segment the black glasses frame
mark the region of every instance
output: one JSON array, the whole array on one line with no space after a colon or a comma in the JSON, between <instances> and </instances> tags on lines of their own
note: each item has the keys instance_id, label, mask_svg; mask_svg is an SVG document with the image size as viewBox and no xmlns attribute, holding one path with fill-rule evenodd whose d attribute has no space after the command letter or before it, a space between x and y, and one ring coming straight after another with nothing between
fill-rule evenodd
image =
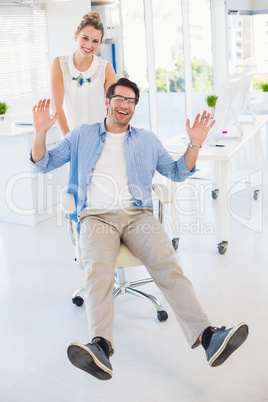
<instances>
[{"instance_id":1,"label":"black glasses frame","mask_svg":"<svg viewBox=\"0 0 268 402\"><path fill-rule=\"evenodd\" d=\"M136 98L129 97L125 97L121 95L111 95L109 99L117 97L120 98L124 99L123 102L126 100L128 104L130 103L131 105L131 102L128 102L128 100L130 100L134 101L134 103L136 106L138 102Z\"/></svg>"}]
</instances>

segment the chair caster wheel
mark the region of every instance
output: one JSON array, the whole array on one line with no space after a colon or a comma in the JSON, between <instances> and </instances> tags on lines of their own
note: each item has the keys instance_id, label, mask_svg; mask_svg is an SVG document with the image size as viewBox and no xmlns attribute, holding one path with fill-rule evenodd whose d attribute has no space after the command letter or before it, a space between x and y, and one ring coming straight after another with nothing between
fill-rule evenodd
<instances>
[{"instance_id":1,"label":"chair caster wheel","mask_svg":"<svg viewBox=\"0 0 268 402\"><path fill-rule=\"evenodd\" d=\"M157 317L159 321L163 321L167 320L168 316L167 312L163 310L162 311L158 311L157 313Z\"/></svg>"},{"instance_id":2,"label":"chair caster wheel","mask_svg":"<svg viewBox=\"0 0 268 402\"><path fill-rule=\"evenodd\" d=\"M220 189L216 189L211 192L212 196L213 199L217 199L218 198L219 190Z\"/></svg>"},{"instance_id":3,"label":"chair caster wheel","mask_svg":"<svg viewBox=\"0 0 268 402\"><path fill-rule=\"evenodd\" d=\"M84 301L82 297L78 296L77 296L73 298L72 299L73 304L74 304L79 307L83 305Z\"/></svg>"},{"instance_id":4,"label":"chair caster wheel","mask_svg":"<svg viewBox=\"0 0 268 402\"><path fill-rule=\"evenodd\" d=\"M259 190L255 190L253 195L253 199L256 200L258 200L259 194Z\"/></svg>"},{"instance_id":5,"label":"chair caster wheel","mask_svg":"<svg viewBox=\"0 0 268 402\"><path fill-rule=\"evenodd\" d=\"M178 249L179 243L179 238L173 238L172 241L172 245L175 251Z\"/></svg>"},{"instance_id":6,"label":"chair caster wheel","mask_svg":"<svg viewBox=\"0 0 268 402\"><path fill-rule=\"evenodd\" d=\"M228 241L222 241L222 242L218 244L218 252L222 255L226 253L228 244Z\"/></svg>"}]
</instances>

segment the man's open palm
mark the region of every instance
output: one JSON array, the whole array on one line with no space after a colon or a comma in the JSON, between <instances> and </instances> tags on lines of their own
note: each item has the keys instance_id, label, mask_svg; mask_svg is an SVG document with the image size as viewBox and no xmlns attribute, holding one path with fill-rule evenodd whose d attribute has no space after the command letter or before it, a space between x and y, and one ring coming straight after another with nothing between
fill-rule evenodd
<instances>
[{"instance_id":1,"label":"man's open palm","mask_svg":"<svg viewBox=\"0 0 268 402\"><path fill-rule=\"evenodd\" d=\"M194 123L192 127L190 127L190 122L188 118L186 124L186 129L189 136L189 138L192 143L193 144L200 147L205 140L209 131L213 126L215 122L215 120L213 120L209 125L209 122L211 115L205 111L203 111L201 118L199 113L197 115L194 122Z\"/></svg>"},{"instance_id":2,"label":"man's open palm","mask_svg":"<svg viewBox=\"0 0 268 402\"><path fill-rule=\"evenodd\" d=\"M57 114L55 114L51 119L50 116L49 110L50 104L50 99L42 99L44 100L39 100L38 104L33 107L33 122L36 133L40 133L48 131L53 125L55 122L57 118Z\"/></svg>"}]
</instances>

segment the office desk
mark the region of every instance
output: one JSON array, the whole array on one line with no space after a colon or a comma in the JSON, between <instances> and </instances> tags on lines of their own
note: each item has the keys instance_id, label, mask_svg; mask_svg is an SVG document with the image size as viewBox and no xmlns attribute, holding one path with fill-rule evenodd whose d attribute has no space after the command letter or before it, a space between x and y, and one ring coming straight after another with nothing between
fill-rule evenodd
<instances>
[{"instance_id":1,"label":"office desk","mask_svg":"<svg viewBox=\"0 0 268 402\"><path fill-rule=\"evenodd\" d=\"M254 172L260 171L260 134L261 130L268 121L268 116L263 115L261 116L256 116L256 120L254 124L250 123L246 118L240 123L244 134L240 140L234 139L229 139L209 140L205 143L199 153L198 160L214 161L214 189L212 192L212 198L217 199L220 189L220 232L221 240L218 244L218 250L220 254L224 254L227 250L229 238L229 200L230 196L229 179L229 163L231 159L248 141L253 140L254 152ZM173 138L164 145L172 156L176 159L181 155L186 148L189 142L185 138L185 134L180 134ZM261 183L254 183L253 199L257 201ZM228 129L228 135L238 135L237 128L234 126ZM210 146L215 145L224 145L224 147Z\"/></svg>"},{"instance_id":2,"label":"office desk","mask_svg":"<svg viewBox=\"0 0 268 402\"><path fill-rule=\"evenodd\" d=\"M33 126L18 126L12 125L12 132L0 132L0 168L1 172L0 183L0 222L6 222L34 226L46 219L51 218L59 213L59 199L61 191L67 182L67 170L64 166L57 170L44 175L33 173L32 167L29 160L29 154L33 140ZM60 140L60 133L55 125L47 132L46 144L48 148L55 146Z\"/></svg>"}]
</instances>

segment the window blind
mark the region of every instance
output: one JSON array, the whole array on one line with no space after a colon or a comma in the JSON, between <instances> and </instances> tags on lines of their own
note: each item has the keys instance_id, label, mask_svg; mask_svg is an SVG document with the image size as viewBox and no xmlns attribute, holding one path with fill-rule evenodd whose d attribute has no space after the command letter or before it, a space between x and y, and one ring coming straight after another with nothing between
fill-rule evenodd
<instances>
[{"instance_id":1,"label":"window blind","mask_svg":"<svg viewBox=\"0 0 268 402\"><path fill-rule=\"evenodd\" d=\"M23 6L0 6L0 101L7 103L9 113L13 121L19 117L31 115L33 106L41 98L45 98L49 97L50 89L50 82L48 56L46 26L46 15L44 9L38 10Z\"/></svg>"}]
</instances>

